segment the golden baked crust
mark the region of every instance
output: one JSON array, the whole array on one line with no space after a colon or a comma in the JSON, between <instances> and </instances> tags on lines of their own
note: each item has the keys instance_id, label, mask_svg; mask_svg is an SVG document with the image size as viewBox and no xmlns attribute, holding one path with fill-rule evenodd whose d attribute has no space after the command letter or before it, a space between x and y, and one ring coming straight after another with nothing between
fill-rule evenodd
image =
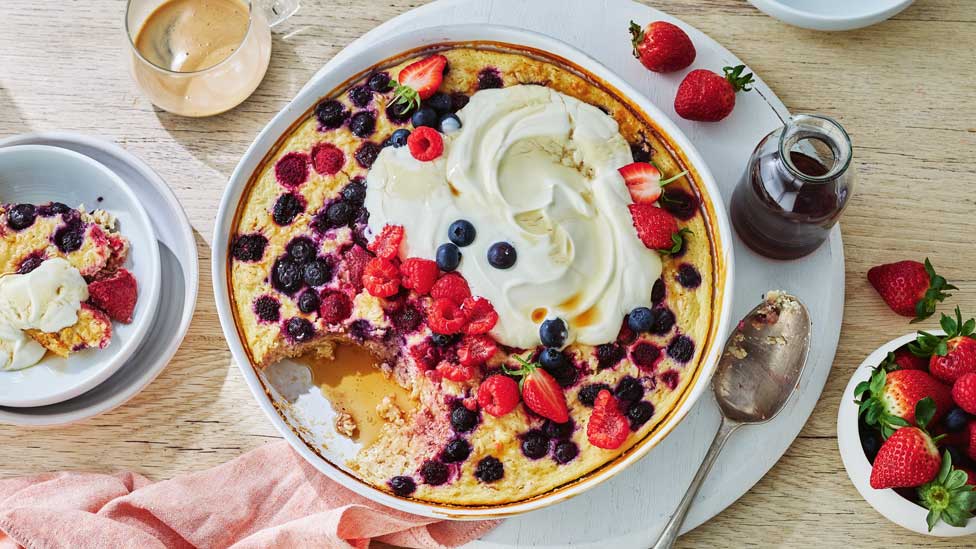
<instances>
[{"instance_id":1,"label":"golden baked crust","mask_svg":"<svg viewBox=\"0 0 976 549\"><path fill-rule=\"evenodd\" d=\"M351 133L348 122L336 129L324 128L314 112L295 125L256 172L240 204L228 265L237 326L254 365L261 368L281 358L348 339L365 344L389 363L392 374L421 404L405 425L390 422L380 437L347 465L362 480L387 491L392 477L403 475L413 478L417 486L411 497L432 502L457 505L495 505L530 499L576 480L625 453L655 429L683 397L699 369L705 343L712 337L716 272L712 228L699 202L701 194L691 183L695 173L670 185L661 205L681 216L680 225L692 232L685 250L673 257L664 257L663 272L655 290L655 306L672 311L675 322L659 335L646 334L636 337L624 328L617 340L597 347L574 345L567 349L578 370L579 380L565 391L572 421L566 436L520 404L514 412L499 418L481 412L478 426L469 433L456 433L449 420L452 409L477 395L478 379L463 384L424 376L408 350L430 337L426 325L406 334L397 329L395 317L404 306L403 295L387 299L374 298L348 278L347 254L365 239L358 227L316 231L316 219L353 179L365 176L368 168L356 159L365 141ZM564 67L519 53L467 47L453 47L439 52L448 58L450 68L440 89L447 93L471 95L480 88L538 83L602 108L618 121L621 134L633 145L636 160L650 155L666 178L687 167L651 123L624 100ZM354 305L351 318L338 325L325 323L316 313L301 313L294 297L286 296L272 285L270 274L293 238L314 234L319 255L331 258L336 275L320 292L347 292ZM591 409L579 401L580 389L599 382L615 387L626 377L636 378L644 389L644 400L654 405L654 417L635 430L618 450L602 450L587 441L586 428ZM289 192L276 179L275 165L288 154L310 154L324 142L336 146L345 153L341 171L325 176L310 166L306 183ZM366 78L332 96L353 114L365 110L376 115L375 129L366 140L379 145L400 125L384 114L392 93L375 93L366 107L354 106L348 91L366 82ZM425 461L438 459L446 443L457 436L469 441L472 455L459 464L450 464L447 483L436 486L423 483L419 470ZM523 435L536 428L553 435L548 456L537 459L525 458L520 446ZM287 191L299 198L304 210L282 227L271 218L276 202ZM481 482L474 474L478 462L489 455L501 461L505 476L494 482ZM289 341L282 329L291 318L304 318L316 329L311 341ZM257 235L267 239L260 257L233 258L246 244L241 237ZM259 319L258 299L277 301L278 314L274 321ZM560 465L555 448L564 440L575 444L579 455ZM509 354L500 351L487 363L486 372L514 362ZM392 79L415 57L386 70ZM656 349L661 357L647 363Z\"/></svg>"}]
</instances>

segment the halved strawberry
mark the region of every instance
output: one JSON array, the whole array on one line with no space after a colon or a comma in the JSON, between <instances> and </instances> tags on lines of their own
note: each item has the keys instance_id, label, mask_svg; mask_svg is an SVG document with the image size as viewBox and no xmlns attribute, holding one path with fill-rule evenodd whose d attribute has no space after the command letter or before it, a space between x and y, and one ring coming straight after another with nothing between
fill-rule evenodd
<instances>
[{"instance_id":1,"label":"halved strawberry","mask_svg":"<svg viewBox=\"0 0 976 549\"><path fill-rule=\"evenodd\" d=\"M418 107L421 101L429 98L435 93L442 83L444 70L447 64L447 59L442 55L432 55L404 67L400 72L397 79L398 83L393 85L395 91L392 103L406 103L408 109Z\"/></svg>"},{"instance_id":2,"label":"halved strawberry","mask_svg":"<svg viewBox=\"0 0 976 549\"><path fill-rule=\"evenodd\" d=\"M686 171L661 181L661 174L657 167L649 163L643 162L635 162L617 169L624 180L632 199L636 203L652 203L658 200L662 192L663 187L685 175Z\"/></svg>"},{"instance_id":3,"label":"halved strawberry","mask_svg":"<svg viewBox=\"0 0 976 549\"><path fill-rule=\"evenodd\" d=\"M558 423L564 423L569 420L568 409L563 391L555 379L538 364L530 362L517 355L513 355L521 363L522 367L514 371L504 367L506 373L521 377L519 384L522 394L522 398L528 408L541 416Z\"/></svg>"},{"instance_id":4,"label":"halved strawberry","mask_svg":"<svg viewBox=\"0 0 976 549\"><path fill-rule=\"evenodd\" d=\"M591 445L605 449L615 449L620 447L626 439L630 431L628 420L620 410L617 400L609 390L603 389L598 394L594 402L593 410L587 426L587 437Z\"/></svg>"}]
</instances>

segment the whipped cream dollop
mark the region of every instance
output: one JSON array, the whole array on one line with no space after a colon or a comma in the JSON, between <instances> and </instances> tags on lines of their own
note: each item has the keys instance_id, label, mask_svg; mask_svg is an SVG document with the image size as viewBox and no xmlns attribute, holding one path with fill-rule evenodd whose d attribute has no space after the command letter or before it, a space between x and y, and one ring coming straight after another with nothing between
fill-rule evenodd
<instances>
[{"instance_id":1,"label":"whipped cream dollop","mask_svg":"<svg viewBox=\"0 0 976 549\"><path fill-rule=\"evenodd\" d=\"M466 278L474 294L490 299L500 317L491 335L503 344L526 349L540 344L539 326L546 318L562 318L570 327L567 341L595 345L615 340L625 315L635 307L649 305L653 283L661 274L661 261L657 253L646 248L638 238L627 206L633 201L617 169L633 161L630 150L614 119L597 108L543 86L522 85L478 91L458 114L462 122L461 131L445 136L445 153L430 163L413 159L407 147L383 149L368 174L366 204L371 232L378 233L386 223L405 227L404 256L434 258L437 247L448 241L448 226L461 218L474 224L477 234L473 244L461 248L462 260L458 271ZM509 242L517 251L517 262L509 269L497 269L488 263L487 249L496 242Z\"/></svg>"},{"instance_id":2,"label":"whipped cream dollop","mask_svg":"<svg viewBox=\"0 0 976 549\"><path fill-rule=\"evenodd\" d=\"M0 276L0 369L7 370L22 369L36 364L44 355L45 349L23 332L31 329L52 333L76 324L81 303L89 298L87 283L78 270L63 258L54 258L45 261L30 273Z\"/></svg>"}]
</instances>

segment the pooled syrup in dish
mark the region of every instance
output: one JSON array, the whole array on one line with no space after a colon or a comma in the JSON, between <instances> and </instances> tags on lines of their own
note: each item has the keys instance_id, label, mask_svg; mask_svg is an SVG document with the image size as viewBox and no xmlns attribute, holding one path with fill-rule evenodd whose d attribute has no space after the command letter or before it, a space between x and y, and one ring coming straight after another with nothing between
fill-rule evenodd
<instances>
[{"instance_id":1,"label":"pooled syrup in dish","mask_svg":"<svg viewBox=\"0 0 976 549\"><path fill-rule=\"evenodd\" d=\"M309 357L305 362L311 371L313 383L320 387L324 395L332 404L335 410L349 414L357 424L352 439L367 447L378 438L386 421L378 413L377 408L388 395L407 418L416 407L416 403L405 389L378 368L376 358L364 348L352 344L336 346L333 359Z\"/></svg>"}]
</instances>

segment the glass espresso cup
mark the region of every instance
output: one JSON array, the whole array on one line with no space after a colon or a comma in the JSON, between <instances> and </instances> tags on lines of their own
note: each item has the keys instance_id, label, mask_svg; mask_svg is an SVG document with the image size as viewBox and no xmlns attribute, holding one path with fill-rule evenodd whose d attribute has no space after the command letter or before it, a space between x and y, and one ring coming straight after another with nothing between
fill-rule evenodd
<instances>
[{"instance_id":1,"label":"glass espresso cup","mask_svg":"<svg viewBox=\"0 0 976 549\"><path fill-rule=\"evenodd\" d=\"M262 2L254 0L128 0L125 22L130 54L130 66L134 79L153 104L166 111L183 116L200 117L218 114L237 106L253 93L265 75L271 55L271 27L285 20L297 10L299 0L279 0Z\"/></svg>"}]
</instances>

